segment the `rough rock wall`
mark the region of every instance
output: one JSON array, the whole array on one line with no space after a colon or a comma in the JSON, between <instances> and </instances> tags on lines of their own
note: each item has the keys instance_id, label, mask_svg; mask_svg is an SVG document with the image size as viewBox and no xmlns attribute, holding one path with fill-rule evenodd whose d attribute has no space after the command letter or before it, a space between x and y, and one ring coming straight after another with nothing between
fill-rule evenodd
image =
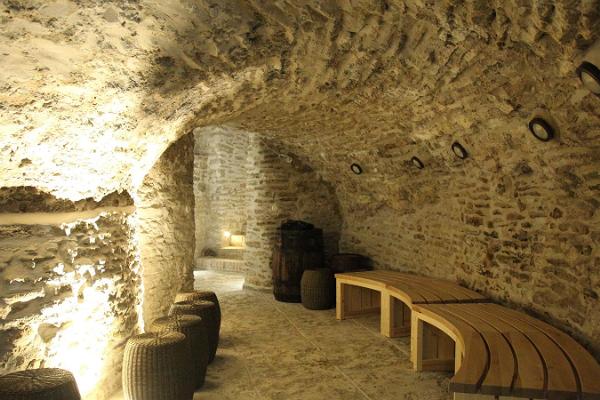
<instances>
[{"instance_id":1,"label":"rough rock wall","mask_svg":"<svg viewBox=\"0 0 600 400\"><path fill-rule=\"evenodd\" d=\"M255 2L191 0L155 1L82 1L8 0L0 3L0 101L3 107L0 116L0 186L37 186L73 199L102 196L114 190L135 187L168 143L197 126L235 122L242 129L275 137L334 186L352 227L363 216L394 210L393 216L415 214L412 210L435 210L454 193L453 185L469 185L474 175L494 183L487 159L492 159L508 171L522 159L553 182L566 174L555 167L578 170L571 179L581 187L593 187L594 155L598 150L599 99L584 91L573 73L588 46L600 37L600 2L596 0L519 1L323 0ZM528 118L540 108L551 115L561 128L562 137L553 151L524 143ZM469 174L450 157L449 144L459 138L473 153ZM597 344L597 334L588 322L562 321ZM597 208L592 202L593 216L586 219L590 231L572 235L582 242L595 237ZM578 215L592 201L571 201L564 215ZM427 168L418 176L407 161L415 154L426 161ZM536 304L559 319L570 309L566 306ZM395 263L407 263L418 256L419 250L411 246ZM348 172L349 163L358 161L366 171L360 179ZM567 266L558 268L559 274L573 271L578 265L566 251ZM539 192L558 204L563 192ZM421 217L435 230L435 215ZM404 217L408 225L417 227L416 217ZM440 218L440 225L451 226L453 220ZM458 232L467 232L464 222L456 225ZM381 233L381 242L396 230Z\"/></svg>"},{"instance_id":2,"label":"rough rock wall","mask_svg":"<svg viewBox=\"0 0 600 400\"><path fill-rule=\"evenodd\" d=\"M273 247L276 243L281 223L289 219L307 221L322 229L325 243L325 251L328 255L337 251L341 224L341 219L338 201L333 188L319 177L312 169L290 154L285 152L272 142L254 134L250 136L248 160L248 216L246 236L246 248L244 256L247 266L246 285L254 287L272 287L272 277L270 265Z\"/></svg>"},{"instance_id":3,"label":"rough rock wall","mask_svg":"<svg viewBox=\"0 0 600 400\"><path fill-rule=\"evenodd\" d=\"M0 3L0 76L3 110L0 161L2 186L36 186L72 200L93 196L98 198L117 189L134 189L168 144L194 127L236 120L248 122L251 131L276 132L298 148L295 153L313 157L319 170L327 164L329 171L346 164L357 150L349 144L360 143L365 153L378 150L366 137L384 135L409 143L416 138L438 138L444 132L473 128L489 114L514 118L530 111L546 98L552 98L555 86L577 87L573 73L579 56L600 32L598 0L481 1L335 0L306 0L291 2L257 2L193 0L85 1L8 0ZM343 146L330 148L322 161L319 155L328 143L335 145L341 135ZM314 143L306 144L305 137L315 137ZM556 97L556 107L566 100Z\"/></svg>"},{"instance_id":4,"label":"rough rock wall","mask_svg":"<svg viewBox=\"0 0 600 400\"><path fill-rule=\"evenodd\" d=\"M94 202L88 199L85 203L86 213L81 212L81 204L75 204L52 198L31 188L0 190L2 208L0 219L0 374L28 368L44 367L60 367L74 372L83 398L104 400L121 386L122 351L126 338L139 331L140 278L132 203L130 196L113 194L111 204L118 203L118 207L93 206ZM21 211L14 213L15 205L31 204L35 211ZM40 202L39 198L48 198L47 202ZM12 223L5 223L10 216Z\"/></svg>"},{"instance_id":5,"label":"rough rock wall","mask_svg":"<svg viewBox=\"0 0 600 400\"><path fill-rule=\"evenodd\" d=\"M145 178L137 193L136 201L139 229L139 241L142 266L143 288L143 309L144 321L147 326L155 319L166 315L178 291L192 289L193 283L193 263L195 239L193 179L193 137L190 133L172 144L163 154Z\"/></svg>"},{"instance_id":6,"label":"rough rock wall","mask_svg":"<svg viewBox=\"0 0 600 400\"><path fill-rule=\"evenodd\" d=\"M194 187L196 203L196 218L197 222L196 253L198 258L205 247L217 251L223 244L223 234L225 230L235 234L245 234L246 230L247 206L247 190L246 186L249 137L248 133L220 127L209 127L195 130Z\"/></svg>"},{"instance_id":7,"label":"rough rock wall","mask_svg":"<svg viewBox=\"0 0 600 400\"><path fill-rule=\"evenodd\" d=\"M196 129L195 174L196 213L203 216L201 222L197 224L196 250L207 247L217 250L222 243L223 230L246 234L246 247L243 254L248 285L268 288L271 284L270 260L280 224L287 219L299 219L308 221L323 229L327 255L337 250L341 225L339 205L333 188L322 180L312 169L290 154L278 143L254 133L221 126Z\"/></svg>"},{"instance_id":8,"label":"rough rock wall","mask_svg":"<svg viewBox=\"0 0 600 400\"><path fill-rule=\"evenodd\" d=\"M483 150L490 144L470 141L471 159L455 162L449 172L431 164L421 171L413 169L414 191L408 207L399 211L389 207L355 206L347 209L341 247L345 250L363 252L372 257L378 267L412 271L427 275L455 279L501 302L524 307L556 325L571 331L600 355L600 218L598 194L600 189L600 149L555 143L544 144L526 135L503 148Z\"/></svg>"}]
</instances>

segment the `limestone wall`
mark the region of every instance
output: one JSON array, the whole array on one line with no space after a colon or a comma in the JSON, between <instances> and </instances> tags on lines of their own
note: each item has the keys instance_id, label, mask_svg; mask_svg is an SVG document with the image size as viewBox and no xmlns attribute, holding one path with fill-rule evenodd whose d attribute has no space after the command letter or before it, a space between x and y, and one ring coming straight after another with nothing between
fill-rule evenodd
<instances>
[{"instance_id":1,"label":"limestone wall","mask_svg":"<svg viewBox=\"0 0 600 400\"><path fill-rule=\"evenodd\" d=\"M281 223L289 219L306 221L323 230L326 255L337 252L341 222L337 198L331 186L322 180L314 171L292 155L285 153L273 146L273 143L257 135L253 135L250 140L248 189L249 193L247 232L247 246L245 257L247 267L246 284L250 286L263 287L271 287L271 260L273 247L276 243Z\"/></svg>"},{"instance_id":2,"label":"limestone wall","mask_svg":"<svg viewBox=\"0 0 600 400\"><path fill-rule=\"evenodd\" d=\"M196 141L195 176L196 213L197 227L196 257L200 264L198 249L209 247L218 251L225 230L246 235L246 246L243 253L247 285L259 287L269 287L271 283L270 265L272 249L275 244L280 224L287 219L297 219L307 221L324 230L324 237L327 255L337 251L341 221L337 199L333 188L327 184L309 167L302 161L282 148L279 144L254 133L228 127L208 127L195 130Z\"/></svg>"},{"instance_id":3,"label":"limestone wall","mask_svg":"<svg viewBox=\"0 0 600 400\"><path fill-rule=\"evenodd\" d=\"M138 214L140 251L143 268L143 306L144 320L147 325L157 318L165 315L177 292L183 289L193 289L193 262L195 237L193 179L193 138L191 134L183 137L169 147L163 154L145 178L137 193L136 205Z\"/></svg>"},{"instance_id":4,"label":"limestone wall","mask_svg":"<svg viewBox=\"0 0 600 400\"><path fill-rule=\"evenodd\" d=\"M387 205L347 205L341 246L343 250L363 252L371 257L379 268L406 270L422 274L457 280L501 302L524 308L573 333L600 355L600 220L598 190L600 183L600 153L597 148L542 143L524 136L507 149L498 146L495 152L488 150L492 144L476 141L470 143L471 158L465 161L453 161L442 167L432 159L425 169L409 172L413 178L412 186L406 188L415 195L407 199L405 207L395 209Z\"/></svg>"},{"instance_id":5,"label":"limestone wall","mask_svg":"<svg viewBox=\"0 0 600 400\"><path fill-rule=\"evenodd\" d=\"M55 198L32 188L0 189L0 216L0 374L28 368L45 367L58 367L73 371L82 394L87 399L104 399L121 386L120 373L124 343L129 336L139 331L139 299L141 279L135 239L135 219L130 196L112 194L109 204L118 206L107 207L89 200L75 204Z\"/></svg>"},{"instance_id":6,"label":"limestone wall","mask_svg":"<svg viewBox=\"0 0 600 400\"><path fill-rule=\"evenodd\" d=\"M195 130L195 174L196 218L198 227L203 228L197 230L197 241L196 252L201 252L205 247L217 252L224 243L223 231L228 231L234 234L245 234L246 230L247 206L247 164L249 136L246 132L220 127L209 127Z\"/></svg>"}]
</instances>

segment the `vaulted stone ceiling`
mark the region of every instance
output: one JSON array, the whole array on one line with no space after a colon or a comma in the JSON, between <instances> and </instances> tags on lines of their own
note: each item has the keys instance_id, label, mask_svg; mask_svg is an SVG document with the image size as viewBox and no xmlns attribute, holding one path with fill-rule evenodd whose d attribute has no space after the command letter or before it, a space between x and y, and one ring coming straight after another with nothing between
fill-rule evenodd
<instances>
[{"instance_id":1,"label":"vaulted stone ceiling","mask_svg":"<svg viewBox=\"0 0 600 400\"><path fill-rule=\"evenodd\" d=\"M341 197L353 196L353 204L385 205L401 211L421 203L439 200L435 183L443 184L453 171L464 171L465 166L454 159L448 146L459 139L471 153L469 168L487 169L516 153L544 164L557 153L541 148L527 132L528 118L537 110L545 110L560 127L560 144L550 145L568 148L567 157L577 159L576 147L600 145L598 100L581 87L574 71L585 49L600 35L600 1L358 1L354 0L296 1L171 0L91 1L4 0L0 5L0 129L0 186L36 186L60 196L77 199L135 187L168 144L198 125L229 124L273 137L274 144L302 158L337 186ZM418 172L407 161L415 154L426 163L426 169ZM350 173L348 164L357 161L366 171L360 179Z\"/></svg>"}]
</instances>

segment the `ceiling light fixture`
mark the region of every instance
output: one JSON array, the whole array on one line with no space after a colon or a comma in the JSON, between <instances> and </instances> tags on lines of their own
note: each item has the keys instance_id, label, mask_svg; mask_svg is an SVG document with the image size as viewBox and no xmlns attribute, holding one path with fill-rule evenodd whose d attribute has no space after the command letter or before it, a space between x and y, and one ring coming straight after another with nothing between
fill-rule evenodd
<instances>
[{"instance_id":1,"label":"ceiling light fixture","mask_svg":"<svg viewBox=\"0 0 600 400\"><path fill-rule=\"evenodd\" d=\"M451 147L453 152L459 158L465 160L469 155L465 148L458 142L454 142Z\"/></svg>"},{"instance_id":2,"label":"ceiling light fixture","mask_svg":"<svg viewBox=\"0 0 600 400\"><path fill-rule=\"evenodd\" d=\"M534 117L529 123L529 129L536 138L541 141L547 142L553 139L555 134L554 129L545 119L538 117Z\"/></svg>"},{"instance_id":3,"label":"ceiling light fixture","mask_svg":"<svg viewBox=\"0 0 600 400\"><path fill-rule=\"evenodd\" d=\"M600 69L592 63L585 61L577 68L577 73L583 85L589 90L596 95L600 96Z\"/></svg>"},{"instance_id":4,"label":"ceiling light fixture","mask_svg":"<svg viewBox=\"0 0 600 400\"><path fill-rule=\"evenodd\" d=\"M351 164L350 168L354 174L358 175L362 174L363 171L361 166L359 164L355 163Z\"/></svg>"},{"instance_id":5,"label":"ceiling light fixture","mask_svg":"<svg viewBox=\"0 0 600 400\"><path fill-rule=\"evenodd\" d=\"M424 164L423 163L418 157L415 156L411 158L411 160L412 164L419 169L423 169L424 168Z\"/></svg>"}]
</instances>

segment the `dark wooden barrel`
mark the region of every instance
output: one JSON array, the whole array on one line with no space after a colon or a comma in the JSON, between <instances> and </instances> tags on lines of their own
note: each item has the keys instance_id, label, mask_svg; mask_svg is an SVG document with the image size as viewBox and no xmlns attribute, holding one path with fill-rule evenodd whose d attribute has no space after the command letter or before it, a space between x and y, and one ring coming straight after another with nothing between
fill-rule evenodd
<instances>
[{"instance_id":1,"label":"dark wooden barrel","mask_svg":"<svg viewBox=\"0 0 600 400\"><path fill-rule=\"evenodd\" d=\"M356 271L365 270L370 270L371 268L369 265L369 259L364 256L359 254L345 253L340 253L332 256L330 260L330 266L334 273L339 273Z\"/></svg>"},{"instance_id":2,"label":"dark wooden barrel","mask_svg":"<svg viewBox=\"0 0 600 400\"><path fill-rule=\"evenodd\" d=\"M273 278L273 291L276 300L286 302L301 302L301 278L305 269L315 269L323 267L323 237L321 229L308 228L302 229L281 229L280 241L273 251L273 256L271 265Z\"/></svg>"}]
</instances>

